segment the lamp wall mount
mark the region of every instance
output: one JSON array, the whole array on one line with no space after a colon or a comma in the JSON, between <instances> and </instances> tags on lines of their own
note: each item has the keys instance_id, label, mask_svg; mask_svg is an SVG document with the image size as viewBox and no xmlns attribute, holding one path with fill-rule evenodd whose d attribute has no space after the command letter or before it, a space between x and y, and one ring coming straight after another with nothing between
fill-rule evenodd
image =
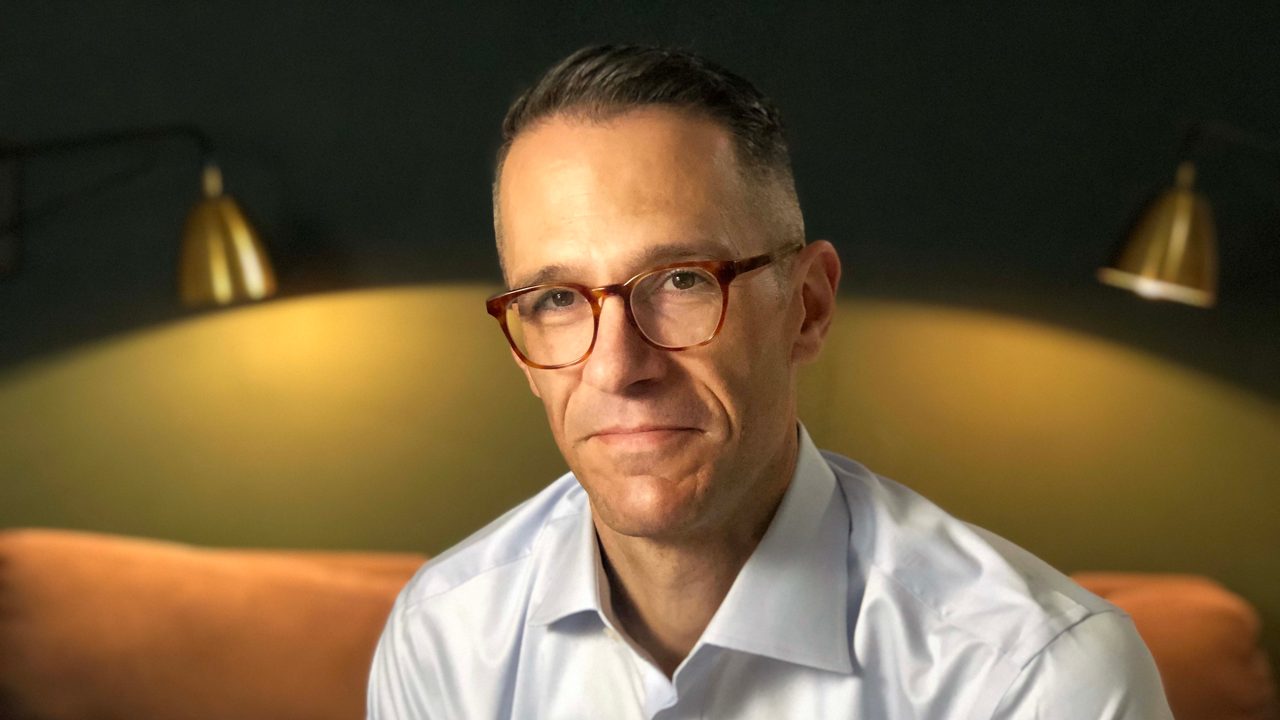
<instances>
[{"instance_id":1,"label":"lamp wall mount","mask_svg":"<svg viewBox=\"0 0 1280 720\"><path fill-rule=\"evenodd\" d=\"M139 173L141 169L135 168L111 175L104 181L61 194L35 209L26 207L23 182L26 164L34 160L74 154L90 150L176 139L191 143L197 148L202 164L212 161L212 142L206 133L192 125L176 124L160 126L86 134L25 143L0 142L0 277L16 272L21 264L23 236L26 227L58 212L65 206L90 197Z\"/></svg>"},{"instance_id":2,"label":"lamp wall mount","mask_svg":"<svg viewBox=\"0 0 1280 720\"><path fill-rule=\"evenodd\" d=\"M119 172L96 184L65 193L35 210L25 207L23 193L24 164L34 159L71 154L88 150L177 139L192 143L198 150L201 164L200 199L188 216L184 227L178 283L180 296L187 305L225 305L244 300L260 300L276 293L275 275L259 236L233 198L223 194L222 174L213 157L212 140L200 129L191 125L170 125L97 133L24 144L0 142L0 276L14 273L20 267L24 228L74 202L97 193L147 169L147 165Z\"/></svg>"}]
</instances>

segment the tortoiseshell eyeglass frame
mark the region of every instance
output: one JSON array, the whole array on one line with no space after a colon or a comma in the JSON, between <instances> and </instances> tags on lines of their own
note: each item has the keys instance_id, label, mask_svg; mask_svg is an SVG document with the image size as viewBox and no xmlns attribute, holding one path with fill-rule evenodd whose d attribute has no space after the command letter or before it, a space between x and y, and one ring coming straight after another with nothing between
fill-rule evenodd
<instances>
[{"instance_id":1,"label":"tortoiseshell eyeglass frame","mask_svg":"<svg viewBox=\"0 0 1280 720\"><path fill-rule=\"evenodd\" d=\"M490 297L485 302L487 312L497 320L511 348L524 364L537 369L558 369L582 363L590 356L598 336L599 320L604 301L609 295L616 295L623 299L626 319L646 343L656 348L669 351L679 351L707 344L716 337L722 328L727 311L730 285L737 277L764 267L804 248L796 242L771 252L737 260L686 261L668 264L639 273L624 282L594 288L574 283L547 283L514 289ZM640 281L655 274L678 268L696 268L708 271L717 279L721 291L722 305L715 329L703 340L688 345L674 346L661 345L650 338L636 322L631 305L631 293ZM543 364L532 361L521 351L511 334L507 321L507 309L509 304L521 295L548 288L565 288L577 291L590 303L593 314L593 332L591 341L585 352L573 361L556 364Z\"/></svg>"}]
</instances>

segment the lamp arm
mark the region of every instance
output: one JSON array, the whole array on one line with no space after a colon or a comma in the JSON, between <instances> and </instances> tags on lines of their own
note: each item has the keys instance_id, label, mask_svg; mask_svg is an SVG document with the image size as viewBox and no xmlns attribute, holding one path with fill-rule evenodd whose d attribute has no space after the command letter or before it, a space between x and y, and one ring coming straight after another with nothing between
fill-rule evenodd
<instances>
[{"instance_id":1,"label":"lamp arm","mask_svg":"<svg viewBox=\"0 0 1280 720\"><path fill-rule=\"evenodd\" d=\"M54 214L75 201L98 193L111 186L135 176L146 170L148 165L137 166L114 174L87 189L62 195L34 212L28 211L23 207L23 164L35 158L70 154L86 150L174 138L183 138L193 143L199 151L201 165L209 166L212 160L213 144L209 136L198 127L188 124L173 124L142 128L93 133L26 143L0 140L0 170L6 182L0 184L5 196L0 198L0 276L10 274L17 268L21 254L21 229L33 221Z\"/></svg>"},{"instance_id":2,"label":"lamp arm","mask_svg":"<svg viewBox=\"0 0 1280 720\"><path fill-rule=\"evenodd\" d=\"M173 124L169 126L124 129L120 131L100 132L28 143L0 142L0 160L8 160L13 162L9 191L13 195L4 202L9 208L8 217L0 219L0 234L17 233L22 226L53 215L70 204L106 190L115 184L136 177L151 168L153 164L144 164L115 173L90 187L58 197L35 211L24 209L22 202L22 163L31 159L70 154L81 151L132 143L183 138L192 142L200 153L201 165L210 164L214 144L202 129L186 124Z\"/></svg>"},{"instance_id":3,"label":"lamp arm","mask_svg":"<svg viewBox=\"0 0 1280 720\"><path fill-rule=\"evenodd\" d=\"M12 221L0 227L0 232L11 233L18 231L25 226L34 224L56 215L73 204L96 196L146 173L153 169L157 163L153 160L133 164L129 167L116 171L92 184L55 197L34 208L14 202L17 211ZM21 177L17 176L15 180L15 188L20 187Z\"/></svg>"},{"instance_id":4,"label":"lamp arm","mask_svg":"<svg viewBox=\"0 0 1280 720\"><path fill-rule=\"evenodd\" d=\"M78 151L144 141L181 137L192 141L200 151L202 162L212 156L213 146L210 137L196 126L187 124L174 124L154 127L96 133L52 139L33 143L7 143L0 145L0 156L22 160L38 157L71 153Z\"/></svg>"}]
</instances>

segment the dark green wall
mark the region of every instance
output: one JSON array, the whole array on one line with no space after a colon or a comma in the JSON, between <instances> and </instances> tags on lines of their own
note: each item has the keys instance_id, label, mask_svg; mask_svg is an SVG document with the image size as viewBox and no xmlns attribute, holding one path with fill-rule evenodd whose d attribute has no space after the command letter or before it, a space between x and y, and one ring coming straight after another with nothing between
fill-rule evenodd
<instances>
[{"instance_id":1,"label":"dark green wall","mask_svg":"<svg viewBox=\"0 0 1280 720\"><path fill-rule=\"evenodd\" d=\"M1274 398L1280 396L1280 162L1216 144L1202 152L1202 181L1218 212L1222 245L1222 306L1211 312L1138 301L1091 279L1142 199L1170 178L1181 131L1193 119L1217 119L1280 137L1280 5L1273 2L1010 3L980 11L957 3L701 4L317 2L137 2L89 3L0 1L0 140L28 141L130 126L193 121L215 137L230 186L266 232L286 295L447 279L495 279L488 201L488 176L498 121L509 100L548 63L584 43L612 39L689 45L747 75L777 99L789 121L797 176L812 236L832 237L847 260L847 292L1017 313L1144 348ZM0 280L0 371L109 334L182 316L172 292L178 229L196 190L194 151L178 142L31 162L26 199L31 207L124 170L132 178L27 228L26 263L19 275Z\"/></svg>"}]
</instances>

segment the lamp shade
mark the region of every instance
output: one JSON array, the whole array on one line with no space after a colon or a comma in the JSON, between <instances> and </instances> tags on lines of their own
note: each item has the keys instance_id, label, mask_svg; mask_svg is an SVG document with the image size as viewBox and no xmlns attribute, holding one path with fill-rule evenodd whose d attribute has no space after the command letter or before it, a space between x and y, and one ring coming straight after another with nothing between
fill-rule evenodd
<instances>
[{"instance_id":1,"label":"lamp shade","mask_svg":"<svg viewBox=\"0 0 1280 720\"><path fill-rule=\"evenodd\" d=\"M207 164L203 176L203 196L188 214L184 228L179 273L179 290L183 302L189 306L225 305L248 300L259 300L272 296L276 290L275 275L257 231L252 227L233 198L223 194L221 173L216 165Z\"/></svg>"},{"instance_id":2,"label":"lamp shade","mask_svg":"<svg viewBox=\"0 0 1280 720\"><path fill-rule=\"evenodd\" d=\"M1132 291L1146 298L1171 300L1201 307L1211 307L1216 299L1218 265L1216 234L1210 208L1204 196L1194 190L1195 167L1190 161L1184 161L1178 168L1175 187L1161 194L1143 213L1110 265L1097 271L1101 282Z\"/></svg>"}]
</instances>

